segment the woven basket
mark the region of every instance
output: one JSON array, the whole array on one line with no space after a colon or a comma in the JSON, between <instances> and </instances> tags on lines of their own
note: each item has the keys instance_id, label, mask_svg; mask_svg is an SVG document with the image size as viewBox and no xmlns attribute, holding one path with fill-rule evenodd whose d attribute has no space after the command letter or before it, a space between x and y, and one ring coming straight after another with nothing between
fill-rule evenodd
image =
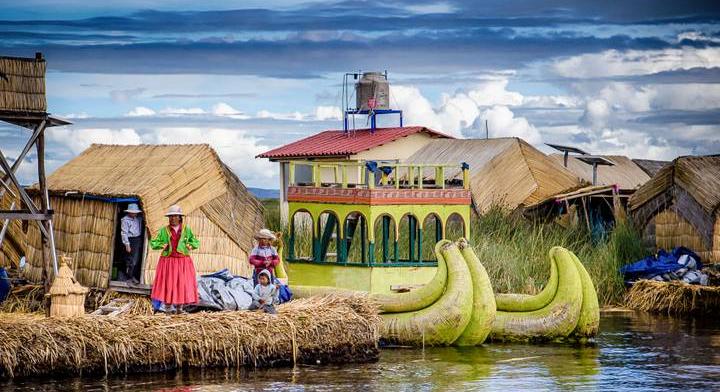
<instances>
[{"instance_id":1,"label":"woven basket","mask_svg":"<svg viewBox=\"0 0 720 392\"><path fill-rule=\"evenodd\" d=\"M51 297L50 316L68 317L82 315L85 313L84 307L85 299L88 289L79 284L75 278L73 273L69 266L70 259L67 257L62 257L59 269L48 294L47 295Z\"/></svg>"}]
</instances>

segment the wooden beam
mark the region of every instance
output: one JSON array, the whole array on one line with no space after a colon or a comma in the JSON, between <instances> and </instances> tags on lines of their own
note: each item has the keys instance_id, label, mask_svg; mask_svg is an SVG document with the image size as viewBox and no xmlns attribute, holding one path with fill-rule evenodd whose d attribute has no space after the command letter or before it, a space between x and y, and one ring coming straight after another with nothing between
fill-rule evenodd
<instances>
[{"instance_id":1,"label":"wooden beam","mask_svg":"<svg viewBox=\"0 0 720 392\"><path fill-rule=\"evenodd\" d=\"M19 219L20 220L36 220L40 221L52 219L53 213L50 209L48 213L34 213L29 210L25 209L23 210L0 210L0 220L10 219L11 220Z\"/></svg>"},{"instance_id":2,"label":"wooden beam","mask_svg":"<svg viewBox=\"0 0 720 392\"><path fill-rule=\"evenodd\" d=\"M15 173L20 165L24 160L27 154L35 143L39 135L43 133L46 127L47 123L44 119L35 129L22 151L14 162L11 168L12 172ZM5 175L2 180L4 182L8 181L9 177L9 173L5 173ZM4 195L5 190L3 188L0 192L0 198Z\"/></svg>"}]
</instances>

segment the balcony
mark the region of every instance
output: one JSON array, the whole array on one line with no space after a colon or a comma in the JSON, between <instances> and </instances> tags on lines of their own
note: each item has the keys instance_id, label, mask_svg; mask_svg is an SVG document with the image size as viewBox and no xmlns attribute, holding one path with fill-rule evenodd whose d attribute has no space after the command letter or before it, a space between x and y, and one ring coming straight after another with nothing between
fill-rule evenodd
<instances>
[{"instance_id":1,"label":"balcony","mask_svg":"<svg viewBox=\"0 0 720 392\"><path fill-rule=\"evenodd\" d=\"M466 164L453 165L443 164L403 164L395 162L371 161L335 162L295 161L289 163L289 183L287 196L288 202L312 202L342 204L385 205L468 205L472 202L469 187L468 168Z\"/></svg>"}]
</instances>

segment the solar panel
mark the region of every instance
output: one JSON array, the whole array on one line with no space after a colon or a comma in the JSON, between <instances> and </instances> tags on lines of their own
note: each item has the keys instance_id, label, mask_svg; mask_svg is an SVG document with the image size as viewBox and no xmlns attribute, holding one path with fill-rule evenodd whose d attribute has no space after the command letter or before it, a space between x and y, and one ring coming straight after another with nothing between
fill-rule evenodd
<instances>
[{"instance_id":1,"label":"solar panel","mask_svg":"<svg viewBox=\"0 0 720 392\"><path fill-rule=\"evenodd\" d=\"M576 157L577 159L582 161L587 164L594 165L604 165L613 166L616 164L615 163L608 159L601 156L587 155L584 155Z\"/></svg>"},{"instance_id":2,"label":"solar panel","mask_svg":"<svg viewBox=\"0 0 720 392\"><path fill-rule=\"evenodd\" d=\"M575 147L556 144L546 143L545 144L559 151L567 153L569 152L571 153L575 153L584 155L588 155L588 153L581 149Z\"/></svg>"}]
</instances>

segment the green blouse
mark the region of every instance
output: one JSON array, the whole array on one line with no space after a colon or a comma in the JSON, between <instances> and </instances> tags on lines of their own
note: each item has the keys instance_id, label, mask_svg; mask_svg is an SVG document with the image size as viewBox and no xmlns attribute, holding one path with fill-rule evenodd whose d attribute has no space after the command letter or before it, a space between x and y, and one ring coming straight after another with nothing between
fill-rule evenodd
<instances>
[{"instance_id":1,"label":"green blouse","mask_svg":"<svg viewBox=\"0 0 720 392\"><path fill-rule=\"evenodd\" d=\"M183 224L180 238L178 243L177 250L180 253L184 255L189 255L189 250L187 245L190 245L195 250L199 249L200 243L197 237L192 232L189 226ZM164 248L166 244L171 245L171 238L170 229L168 226L164 226L150 242L150 247L154 250L160 250ZM172 250L170 245L168 248L162 252L161 256L169 256Z\"/></svg>"}]
</instances>

